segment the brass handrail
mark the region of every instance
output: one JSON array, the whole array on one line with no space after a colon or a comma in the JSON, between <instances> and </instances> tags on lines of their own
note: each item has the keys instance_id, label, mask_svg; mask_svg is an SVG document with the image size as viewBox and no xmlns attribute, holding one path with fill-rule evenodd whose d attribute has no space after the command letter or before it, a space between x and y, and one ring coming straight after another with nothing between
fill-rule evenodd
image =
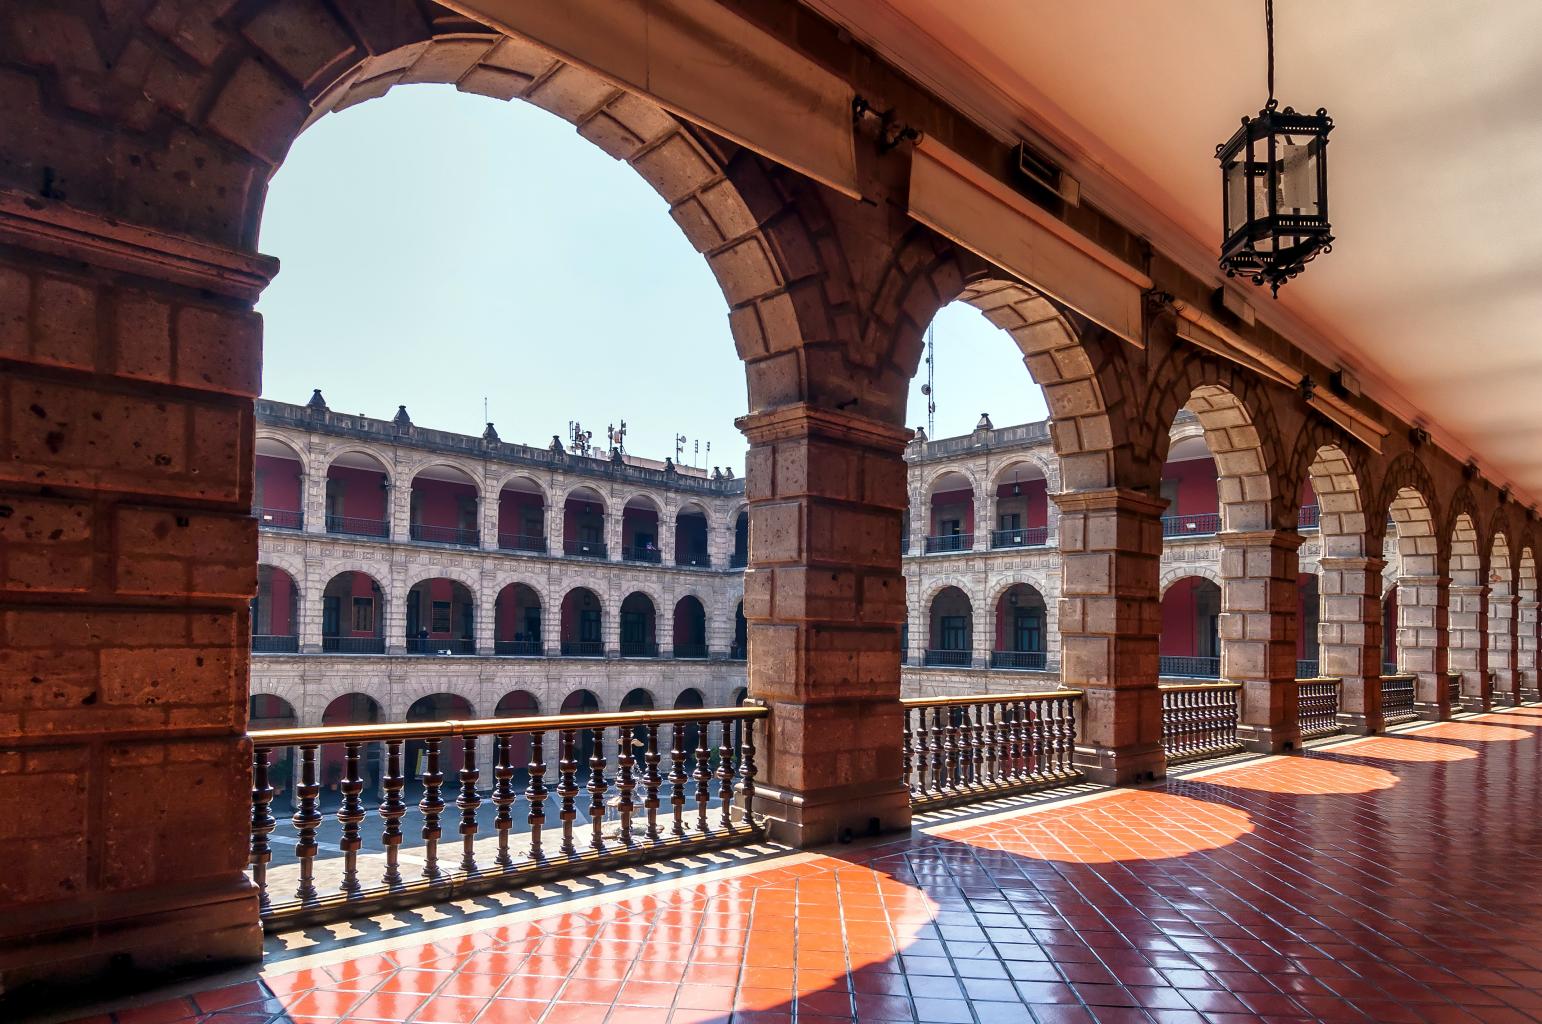
<instances>
[{"instance_id":1,"label":"brass handrail","mask_svg":"<svg viewBox=\"0 0 1542 1024\"><path fill-rule=\"evenodd\" d=\"M957 697L936 697L902 698L900 704L907 708L955 706L969 706L985 704L1024 701L1036 701L1071 698L1078 698L1084 696L1084 691L1072 689L1060 689L1056 690L994 694L981 694Z\"/></svg>"},{"instance_id":2,"label":"brass handrail","mask_svg":"<svg viewBox=\"0 0 1542 1024\"><path fill-rule=\"evenodd\" d=\"M1228 690L1239 690L1243 688L1243 684L1235 682L1223 681L1222 682L1187 684L1159 684L1159 690L1165 693L1200 692L1212 692Z\"/></svg>"},{"instance_id":3,"label":"brass handrail","mask_svg":"<svg viewBox=\"0 0 1542 1024\"><path fill-rule=\"evenodd\" d=\"M1378 677L1383 680L1417 680L1417 673L1411 672L1397 672L1399 673L1383 674Z\"/></svg>"},{"instance_id":4,"label":"brass handrail","mask_svg":"<svg viewBox=\"0 0 1542 1024\"><path fill-rule=\"evenodd\" d=\"M1342 677L1324 676L1316 676L1312 677L1299 677L1294 680L1298 683L1332 684L1342 686L1343 682Z\"/></svg>"},{"instance_id":5,"label":"brass handrail","mask_svg":"<svg viewBox=\"0 0 1542 1024\"><path fill-rule=\"evenodd\" d=\"M548 732L682 722L704 723L763 718L769 714L767 707L749 705L741 707L661 710L609 713L587 713L511 718L341 726L306 727L252 731L248 734L255 748L265 748L354 741L408 740L456 736Z\"/></svg>"}]
</instances>

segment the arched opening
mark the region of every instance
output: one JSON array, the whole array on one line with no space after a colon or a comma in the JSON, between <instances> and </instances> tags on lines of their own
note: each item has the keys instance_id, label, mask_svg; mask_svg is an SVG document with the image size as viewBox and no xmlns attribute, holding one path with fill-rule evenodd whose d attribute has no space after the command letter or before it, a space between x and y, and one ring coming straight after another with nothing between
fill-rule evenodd
<instances>
[{"instance_id":1,"label":"arched opening","mask_svg":"<svg viewBox=\"0 0 1542 1024\"><path fill-rule=\"evenodd\" d=\"M384 654L384 604L383 591L376 580L362 572L348 571L335 576L324 589L322 605L322 646L324 652L340 654Z\"/></svg>"},{"instance_id":2,"label":"arched opening","mask_svg":"<svg viewBox=\"0 0 1542 1024\"><path fill-rule=\"evenodd\" d=\"M410 502L410 536L413 541L475 547L480 543L478 521L479 493L476 483L466 472L452 466L436 465L420 470L412 480Z\"/></svg>"},{"instance_id":3,"label":"arched opening","mask_svg":"<svg viewBox=\"0 0 1542 1024\"><path fill-rule=\"evenodd\" d=\"M252 600L251 613L252 653L296 653L298 649L298 590L290 573L278 567L262 564L257 569L257 594Z\"/></svg>"},{"instance_id":4,"label":"arched opening","mask_svg":"<svg viewBox=\"0 0 1542 1024\"><path fill-rule=\"evenodd\" d=\"M1459 689L1464 704L1482 711L1489 691L1487 672L1487 598L1477 531L1473 519L1465 512L1454 519L1450 536L1447 638L1449 671L1460 678Z\"/></svg>"},{"instance_id":5,"label":"arched opening","mask_svg":"<svg viewBox=\"0 0 1542 1024\"><path fill-rule=\"evenodd\" d=\"M298 725L298 718L291 704L282 698L266 694L251 694L248 700L248 732L293 728ZM272 749L269 758L269 784L274 790L273 807L283 806L292 811L297 806L293 789L294 783L295 749L290 747Z\"/></svg>"},{"instance_id":6,"label":"arched opening","mask_svg":"<svg viewBox=\"0 0 1542 1024\"><path fill-rule=\"evenodd\" d=\"M325 495L325 511L326 533L386 539L391 534L389 505L390 479L382 463L371 455L361 452L344 452L336 457L328 467Z\"/></svg>"},{"instance_id":7,"label":"arched opening","mask_svg":"<svg viewBox=\"0 0 1542 1024\"><path fill-rule=\"evenodd\" d=\"M622 509L622 558L627 561L657 563L661 561L659 526L659 506L652 498L645 495L637 495L628 500Z\"/></svg>"},{"instance_id":8,"label":"arched opening","mask_svg":"<svg viewBox=\"0 0 1542 1024\"><path fill-rule=\"evenodd\" d=\"M972 665L973 637L972 633L973 611L969 597L959 587L943 587L933 598L929 610L929 644L925 656L925 664L929 666L968 667Z\"/></svg>"},{"instance_id":9,"label":"arched opening","mask_svg":"<svg viewBox=\"0 0 1542 1024\"><path fill-rule=\"evenodd\" d=\"M702 507L694 503L687 503L681 507L676 516L675 531L675 561L678 566L705 568L711 565L708 536L708 519Z\"/></svg>"},{"instance_id":10,"label":"arched opening","mask_svg":"<svg viewBox=\"0 0 1542 1024\"><path fill-rule=\"evenodd\" d=\"M592 488L580 487L569 494L564 504L564 551L568 556L602 559L607 558L605 538L605 503L600 494Z\"/></svg>"},{"instance_id":11,"label":"arched opening","mask_svg":"<svg viewBox=\"0 0 1542 1024\"><path fill-rule=\"evenodd\" d=\"M995 611L995 630L991 659L992 668L1043 671L1047 669L1047 610L1043 597L1035 587L1020 583L1007 588L999 597Z\"/></svg>"},{"instance_id":12,"label":"arched opening","mask_svg":"<svg viewBox=\"0 0 1542 1024\"><path fill-rule=\"evenodd\" d=\"M744 568L747 564L749 540L749 515L747 510L741 510L737 515L734 522L734 534L733 549L730 559L730 568Z\"/></svg>"},{"instance_id":13,"label":"arched opening","mask_svg":"<svg viewBox=\"0 0 1542 1024\"><path fill-rule=\"evenodd\" d=\"M1496 698L1501 696L1509 703L1518 703L1514 665L1514 643L1513 639L1515 607L1512 555L1508 540L1503 533L1496 533L1491 542L1487 580L1488 587L1487 624L1487 661L1492 690Z\"/></svg>"},{"instance_id":14,"label":"arched opening","mask_svg":"<svg viewBox=\"0 0 1542 1024\"><path fill-rule=\"evenodd\" d=\"M969 478L955 471L946 471L933 480L927 496L928 533L924 550L929 553L966 551L972 549L974 542L975 505L973 485Z\"/></svg>"},{"instance_id":15,"label":"arched opening","mask_svg":"<svg viewBox=\"0 0 1542 1024\"><path fill-rule=\"evenodd\" d=\"M458 581L444 578L436 578L416 583L407 595L405 640L408 653L423 654L475 654L474 624L475 604L470 589Z\"/></svg>"},{"instance_id":16,"label":"arched opening","mask_svg":"<svg viewBox=\"0 0 1542 1024\"><path fill-rule=\"evenodd\" d=\"M446 692L438 692L418 699L409 708L405 720L410 723L425 722L464 721L475 717L471 704L466 698ZM454 738L444 738L439 745L439 772L445 776L441 797L452 803L458 784L454 777L464 764L463 744ZM421 783L423 776L429 769L429 744L422 740L408 740L405 746L405 761L408 777Z\"/></svg>"},{"instance_id":17,"label":"arched opening","mask_svg":"<svg viewBox=\"0 0 1542 1024\"><path fill-rule=\"evenodd\" d=\"M620 656L635 658L653 658L658 656L656 611L652 601L645 593L635 592L623 599L620 610Z\"/></svg>"},{"instance_id":18,"label":"arched opening","mask_svg":"<svg viewBox=\"0 0 1542 1024\"><path fill-rule=\"evenodd\" d=\"M542 635L542 609L540 597L533 588L520 582L504 586L495 599L495 654L506 656L538 657L544 654Z\"/></svg>"},{"instance_id":19,"label":"arched opening","mask_svg":"<svg viewBox=\"0 0 1542 1024\"><path fill-rule=\"evenodd\" d=\"M620 712L641 712L655 710L655 701L651 692L642 688L634 688L625 695L619 707ZM646 725L636 725L622 731L628 745L628 752L635 758L641 759L647 748L648 729ZM637 771L641 771L641 760Z\"/></svg>"},{"instance_id":20,"label":"arched opening","mask_svg":"<svg viewBox=\"0 0 1542 1024\"><path fill-rule=\"evenodd\" d=\"M567 657L603 657L605 653L602 631L602 614L600 602L592 590L578 586L564 596L561 609L561 654Z\"/></svg>"},{"instance_id":21,"label":"arched opening","mask_svg":"<svg viewBox=\"0 0 1542 1024\"><path fill-rule=\"evenodd\" d=\"M1316 573L1299 573L1298 578L1298 587L1296 674L1297 679L1317 678L1320 674L1319 631L1321 600L1319 579Z\"/></svg>"},{"instance_id":22,"label":"arched opening","mask_svg":"<svg viewBox=\"0 0 1542 1024\"><path fill-rule=\"evenodd\" d=\"M1218 626L1221 607L1221 590L1215 583L1199 577L1185 577L1173 583L1161 597L1162 627L1159 648L1159 674L1164 677L1216 679L1220 672L1220 646Z\"/></svg>"},{"instance_id":23,"label":"arched opening","mask_svg":"<svg viewBox=\"0 0 1542 1024\"><path fill-rule=\"evenodd\" d=\"M1316 530L1320 528L1321 510L1310 474L1303 480L1298 495L1298 507L1297 522L1298 530Z\"/></svg>"},{"instance_id":24,"label":"arched opening","mask_svg":"<svg viewBox=\"0 0 1542 1024\"><path fill-rule=\"evenodd\" d=\"M708 657L708 652L705 609L699 599L694 596L688 595L679 600L675 606L673 618L673 650L675 658L704 659Z\"/></svg>"},{"instance_id":25,"label":"arched opening","mask_svg":"<svg viewBox=\"0 0 1542 1024\"><path fill-rule=\"evenodd\" d=\"M685 768L688 775L693 769L695 761L694 753L702 744L705 734L703 727L696 722L685 723L683 729L677 735L683 735L683 746L676 748L688 753ZM701 709L706 706L702 692L694 688L685 688L677 697L674 703L675 710L686 710Z\"/></svg>"},{"instance_id":26,"label":"arched opening","mask_svg":"<svg viewBox=\"0 0 1542 1024\"><path fill-rule=\"evenodd\" d=\"M1398 585L1394 583L1383 598L1382 605L1383 636L1382 641L1382 672L1386 675L1396 674L1399 670L1398 659Z\"/></svg>"},{"instance_id":27,"label":"arched opening","mask_svg":"<svg viewBox=\"0 0 1542 1024\"><path fill-rule=\"evenodd\" d=\"M1048 483L1042 471L1034 462L1020 461L1009 465L996 475L993 499L995 511L991 542L991 548L1038 547L1046 545L1048 540Z\"/></svg>"},{"instance_id":28,"label":"arched opening","mask_svg":"<svg viewBox=\"0 0 1542 1024\"><path fill-rule=\"evenodd\" d=\"M289 445L275 439L262 437L256 440L254 451L255 473L253 499L253 510L260 527L295 530L304 529L304 480L303 465L298 455Z\"/></svg>"},{"instance_id":29,"label":"arched opening","mask_svg":"<svg viewBox=\"0 0 1542 1024\"><path fill-rule=\"evenodd\" d=\"M564 716L573 715L596 714L600 709L598 699L595 694L586 689L580 689L570 693L563 701L559 713ZM592 731L588 729L579 729L574 731L574 758L577 762L577 773L582 777L587 778L589 773L589 761L593 754L594 746L594 739ZM556 750L560 757L561 741L559 736Z\"/></svg>"},{"instance_id":30,"label":"arched opening","mask_svg":"<svg viewBox=\"0 0 1542 1024\"><path fill-rule=\"evenodd\" d=\"M539 484L529 477L517 476L503 484L498 496L498 547L503 550L547 553L545 494Z\"/></svg>"},{"instance_id":31,"label":"arched opening","mask_svg":"<svg viewBox=\"0 0 1542 1024\"><path fill-rule=\"evenodd\" d=\"M1186 537L1215 535L1221 529L1217 466L1203 433L1197 430L1197 420L1190 418L1194 415L1186 411L1180 413L1174 429L1178 435L1169 448L1160 486L1161 498L1168 504L1162 519L1164 539L1181 539Z\"/></svg>"},{"instance_id":32,"label":"arched opening","mask_svg":"<svg viewBox=\"0 0 1542 1024\"><path fill-rule=\"evenodd\" d=\"M1516 642L1517 691L1521 700L1538 700L1538 622L1539 616L1536 568L1533 550L1528 546L1522 548L1518 562L1517 581L1517 619Z\"/></svg>"},{"instance_id":33,"label":"arched opening","mask_svg":"<svg viewBox=\"0 0 1542 1024\"><path fill-rule=\"evenodd\" d=\"M1399 672L1416 675L1416 702L1422 712L1439 716L1441 708L1447 705L1449 652L1444 645L1449 613L1440 563L1440 545L1428 498L1415 486L1400 486L1387 507L1401 571L1396 584L1396 665Z\"/></svg>"},{"instance_id":34,"label":"arched opening","mask_svg":"<svg viewBox=\"0 0 1542 1024\"><path fill-rule=\"evenodd\" d=\"M734 638L730 651L730 658L734 660L747 660L747 621L744 614L743 601L737 603L735 611Z\"/></svg>"},{"instance_id":35,"label":"arched opening","mask_svg":"<svg viewBox=\"0 0 1542 1024\"><path fill-rule=\"evenodd\" d=\"M325 726L340 726L378 724L385 719L379 702L367 694L352 692L333 699L323 712L321 724ZM319 751L319 766L324 798L331 794L334 804L340 799L339 791L346 767L346 747L342 744L324 744ZM382 778L383 744L371 743L363 746L360 751L360 777L364 783L364 793L379 792L379 784Z\"/></svg>"},{"instance_id":36,"label":"arched opening","mask_svg":"<svg viewBox=\"0 0 1542 1024\"><path fill-rule=\"evenodd\" d=\"M540 715L539 702L535 695L525 690L513 690L502 696L495 707L493 718L531 718ZM527 767L531 760L531 739L528 733L511 734L510 761L515 766L517 777L528 779Z\"/></svg>"}]
</instances>

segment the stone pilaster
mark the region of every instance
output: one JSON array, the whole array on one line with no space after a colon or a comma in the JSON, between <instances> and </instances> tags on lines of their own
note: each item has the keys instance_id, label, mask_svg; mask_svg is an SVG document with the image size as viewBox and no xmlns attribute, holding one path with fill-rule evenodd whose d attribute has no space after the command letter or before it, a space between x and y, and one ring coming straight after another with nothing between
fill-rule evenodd
<instances>
[{"instance_id":1,"label":"stone pilaster","mask_svg":"<svg viewBox=\"0 0 1542 1024\"><path fill-rule=\"evenodd\" d=\"M1318 630L1321 674L1342 679L1339 719L1352 732L1373 733L1384 729L1381 699L1383 628L1380 592L1385 560L1378 558L1323 556L1318 560L1321 607Z\"/></svg>"},{"instance_id":2,"label":"stone pilaster","mask_svg":"<svg viewBox=\"0 0 1542 1024\"><path fill-rule=\"evenodd\" d=\"M491 480L484 473L483 489L479 497L478 512L479 534L479 545L483 551L496 551L499 545L499 528L500 506L499 494L489 494L487 489L493 485Z\"/></svg>"},{"instance_id":3,"label":"stone pilaster","mask_svg":"<svg viewBox=\"0 0 1542 1024\"><path fill-rule=\"evenodd\" d=\"M675 565L677 521L679 510L678 503L671 507L667 507L660 513L657 543L660 551L661 563L666 566Z\"/></svg>"},{"instance_id":4,"label":"stone pilaster","mask_svg":"<svg viewBox=\"0 0 1542 1024\"><path fill-rule=\"evenodd\" d=\"M1488 628L1487 644L1489 676L1491 682L1493 699L1507 703L1518 703L1518 680L1515 630L1516 626L1516 600L1507 581L1491 584L1487 606Z\"/></svg>"},{"instance_id":5,"label":"stone pilaster","mask_svg":"<svg viewBox=\"0 0 1542 1024\"><path fill-rule=\"evenodd\" d=\"M410 479L403 479L398 465L394 483L387 489L386 504L390 518L390 541L398 543L411 541L411 532L412 484Z\"/></svg>"},{"instance_id":6,"label":"stone pilaster","mask_svg":"<svg viewBox=\"0 0 1542 1024\"><path fill-rule=\"evenodd\" d=\"M1447 671L1449 666L1448 625L1449 620L1448 597L1449 582L1446 577L1435 575L1405 575L1398 579L1399 628L1398 633L1399 669L1416 674L1416 705L1422 717L1435 720L1447 720L1453 711L1447 687Z\"/></svg>"},{"instance_id":7,"label":"stone pilaster","mask_svg":"<svg viewBox=\"0 0 1542 1024\"><path fill-rule=\"evenodd\" d=\"M624 510L614 495L609 495L604 510L603 536L606 545L608 561L620 561L622 557L622 547Z\"/></svg>"},{"instance_id":8,"label":"stone pilaster","mask_svg":"<svg viewBox=\"0 0 1542 1024\"><path fill-rule=\"evenodd\" d=\"M495 645L497 585L497 571L492 568L483 568L481 575L481 585L476 593L472 595L474 610L473 632L476 653L480 655L490 655L494 653Z\"/></svg>"},{"instance_id":9,"label":"stone pilaster","mask_svg":"<svg viewBox=\"0 0 1542 1024\"><path fill-rule=\"evenodd\" d=\"M755 799L776 838L801 846L819 845L844 836L907 828L910 820L909 796L900 779L903 718L899 698L898 632L905 606L898 542L900 514L906 503L906 470L901 456L909 431L863 417L800 404L740 418L738 424L752 444L747 461L753 566L745 575L745 607L750 645L749 692L772 709L761 742L765 765Z\"/></svg>"},{"instance_id":10,"label":"stone pilaster","mask_svg":"<svg viewBox=\"0 0 1542 1024\"><path fill-rule=\"evenodd\" d=\"M1219 623L1222 678L1241 684L1239 733L1244 743L1254 751L1275 752L1299 748L1300 738L1297 719L1295 667L1298 596L1298 549L1302 538L1294 530L1276 531L1226 532L1221 535L1222 608Z\"/></svg>"},{"instance_id":11,"label":"stone pilaster","mask_svg":"<svg viewBox=\"0 0 1542 1024\"><path fill-rule=\"evenodd\" d=\"M1481 585L1453 585L1448 587L1449 671L1460 674L1462 703L1464 710L1487 711L1492 703L1492 689L1488 669L1487 588Z\"/></svg>"},{"instance_id":12,"label":"stone pilaster","mask_svg":"<svg viewBox=\"0 0 1542 1024\"><path fill-rule=\"evenodd\" d=\"M1060 511L1063 587L1060 605L1062 684L1084 692L1075 762L1092 781L1124 785L1165 776L1160 693L1158 689L1158 641L1160 632L1159 565L1162 547L1160 518L1165 504L1149 495L1118 489L1065 491L1053 497Z\"/></svg>"},{"instance_id":13,"label":"stone pilaster","mask_svg":"<svg viewBox=\"0 0 1542 1024\"><path fill-rule=\"evenodd\" d=\"M991 533L994 523L995 500L991 490L990 478L986 477L981 482L981 489L973 493L974 508L973 539L972 549L977 552L989 551Z\"/></svg>"},{"instance_id":14,"label":"stone pilaster","mask_svg":"<svg viewBox=\"0 0 1542 1024\"><path fill-rule=\"evenodd\" d=\"M1539 603L1533 599L1522 598L1517 603L1517 630L1516 635L1517 683L1520 700L1532 702L1542 700L1542 694L1539 690L1538 665L1538 643Z\"/></svg>"},{"instance_id":15,"label":"stone pilaster","mask_svg":"<svg viewBox=\"0 0 1542 1024\"><path fill-rule=\"evenodd\" d=\"M319 462L317 455L313 452L311 456L311 471L302 478L302 507L304 515L303 530L308 533L326 533L325 521L327 473L326 467Z\"/></svg>"}]
</instances>

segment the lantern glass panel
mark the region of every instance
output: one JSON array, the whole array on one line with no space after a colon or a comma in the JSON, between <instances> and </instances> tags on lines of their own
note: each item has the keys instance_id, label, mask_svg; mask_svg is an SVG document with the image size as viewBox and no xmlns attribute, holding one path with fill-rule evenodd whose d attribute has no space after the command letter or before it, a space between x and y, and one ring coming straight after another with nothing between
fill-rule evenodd
<instances>
[{"instance_id":1,"label":"lantern glass panel","mask_svg":"<svg viewBox=\"0 0 1542 1024\"><path fill-rule=\"evenodd\" d=\"M1319 199L1317 194L1318 176L1318 144L1315 139L1301 145L1287 134L1278 138L1276 151L1280 154L1278 208L1280 213L1314 217L1320 215Z\"/></svg>"},{"instance_id":2,"label":"lantern glass panel","mask_svg":"<svg viewBox=\"0 0 1542 1024\"><path fill-rule=\"evenodd\" d=\"M1247 179L1243 151L1239 150L1228 159L1223 166L1223 178L1226 220L1225 228L1228 238L1246 224L1248 214L1247 193Z\"/></svg>"}]
</instances>

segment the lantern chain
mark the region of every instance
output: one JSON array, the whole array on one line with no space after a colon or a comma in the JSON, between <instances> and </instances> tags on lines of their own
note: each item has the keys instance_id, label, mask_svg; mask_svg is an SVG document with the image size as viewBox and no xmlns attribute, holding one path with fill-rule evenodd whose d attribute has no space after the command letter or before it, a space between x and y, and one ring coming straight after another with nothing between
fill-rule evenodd
<instances>
[{"instance_id":1,"label":"lantern chain","mask_svg":"<svg viewBox=\"0 0 1542 1024\"><path fill-rule=\"evenodd\" d=\"M1268 107L1273 108L1275 104L1274 38L1273 0L1265 0L1267 48L1267 65Z\"/></svg>"}]
</instances>

